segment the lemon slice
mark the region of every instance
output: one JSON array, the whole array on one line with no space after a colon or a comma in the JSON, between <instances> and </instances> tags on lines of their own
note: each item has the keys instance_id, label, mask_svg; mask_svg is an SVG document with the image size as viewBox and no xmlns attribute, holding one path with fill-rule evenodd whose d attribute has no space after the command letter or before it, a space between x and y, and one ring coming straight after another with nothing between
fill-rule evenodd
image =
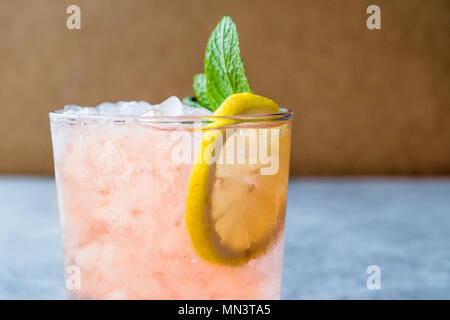
<instances>
[{"instance_id":1,"label":"lemon slice","mask_svg":"<svg viewBox=\"0 0 450 320\"><path fill-rule=\"evenodd\" d=\"M211 163L212 153L219 158L225 151L227 142L235 138L232 134L226 141L224 147L219 150L210 150L215 148L215 140L220 134L225 140L223 127L233 124L234 119L224 118L214 118L214 121L205 128L200 146L189 179L186 206L185 222L194 249L201 258L213 264L238 265L247 261L259 255L264 254L283 228L286 198L286 191L288 175L287 169L274 175L260 175L260 163L250 164L248 160L243 164ZM278 105L270 99L250 93L241 93L229 96L215 112L212 116L228 116L275 113L280 112ZM262 126L253 125L252 130L265 130ZM280 144L290 145L290 141L285 141L280 137ZM290 154L288 149L285 154Z\"/></svg>"}]
</instances>

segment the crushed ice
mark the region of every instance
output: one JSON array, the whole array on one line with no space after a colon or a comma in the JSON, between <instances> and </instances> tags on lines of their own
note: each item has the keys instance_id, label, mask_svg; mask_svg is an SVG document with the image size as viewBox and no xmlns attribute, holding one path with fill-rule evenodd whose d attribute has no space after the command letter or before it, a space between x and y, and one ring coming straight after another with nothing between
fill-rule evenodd
<instances>
[{"instance_id":1,"label":"crushed ice","mask_svg":"<svg viewBox=\"0 0 450 320\"><path fill-rule=\"evenodd\" d=\"M137 116L156 117L160 116L164 117L183 116L188 116L192 115L197 116L208 116L212 114L212 112L204 108L195 108L185 105L176 97L173 96L158 104L153 105L144 101L120 101L116 103L106 102L102 103L95 107L84 107L73 105L69 105L65 106L62 112L63 114L84 115L95 115L118 116Z\"/></svg>"}]
</instances>

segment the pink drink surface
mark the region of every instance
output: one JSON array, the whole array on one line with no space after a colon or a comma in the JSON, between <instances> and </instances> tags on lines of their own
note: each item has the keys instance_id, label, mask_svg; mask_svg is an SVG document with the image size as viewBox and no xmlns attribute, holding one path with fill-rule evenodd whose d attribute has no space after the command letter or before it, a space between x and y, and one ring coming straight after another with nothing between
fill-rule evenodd
<instances>
[{"instance_id":1,"label":"pink drink surface","mask_svg":"<svg viewBox=\"0 0 450 320\"><path fill-rule=\"evenodd\" d=\"M185 226L184 216L188 180L192 165L178 164L171 160L172 147L180 141L173 141L171 136L174 129L164 129L135 122L118 124L107 120L82 122L52 121L51 126L64 253L65 273L68 278L67 268L74 265L80 269L80 289L67 289L69 298L78 299L280 299L283 246L283 232L267 253L240 266L213 265L204 261L195 253Z\"/></svg>"}]
</instances>

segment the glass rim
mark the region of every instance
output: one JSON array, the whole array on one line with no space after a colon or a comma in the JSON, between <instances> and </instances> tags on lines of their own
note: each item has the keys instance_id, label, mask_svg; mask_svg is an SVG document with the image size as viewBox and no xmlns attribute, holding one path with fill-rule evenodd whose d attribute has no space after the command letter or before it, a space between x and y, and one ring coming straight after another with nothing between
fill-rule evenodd
<instances>
[{"instance_id":1,"label":"glass rim","mask_svg":"<svg viewBox=\"0 0 450 320\"><path fill-rule=\"evenodd\" d=\"M153 116L131 115L114 115L114 116L102 114L69 114L63 113L64 109L55 110L48 113L51 121L55 120L78 121L92 121L99 120L115 122L133 122L156 123L193 123L197 121L212 121L215 119L230 119L248 122L256 121L259 122L284 121L290 120L294 112L290 109L280 108L280 112L276 113L256 114L229 116L199 115L166 116Z\"/></svg>"}]
</instances>

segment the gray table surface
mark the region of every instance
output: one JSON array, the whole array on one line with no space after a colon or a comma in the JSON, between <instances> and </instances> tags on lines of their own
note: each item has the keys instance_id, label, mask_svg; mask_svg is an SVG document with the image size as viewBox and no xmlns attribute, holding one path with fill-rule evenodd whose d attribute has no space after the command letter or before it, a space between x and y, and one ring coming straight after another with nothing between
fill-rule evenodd
<instances>
[{"instance_id":1,"label":"gray table surface","mask_svg":"<svg viewBox=\"0 0 450 320\"><path fill-rule=\"evenodd\" d=\"M289 299L450 299L450 179L291 179L288 202L282 298ZM0 299L65 299L63 278L62 257L58 224L55 187L53 179L18 177L0 177ZM369 265L378 265L381 271L381 290L369 290L366 285L367 276L366 269Z\"/></svg>"}]
</instances>

